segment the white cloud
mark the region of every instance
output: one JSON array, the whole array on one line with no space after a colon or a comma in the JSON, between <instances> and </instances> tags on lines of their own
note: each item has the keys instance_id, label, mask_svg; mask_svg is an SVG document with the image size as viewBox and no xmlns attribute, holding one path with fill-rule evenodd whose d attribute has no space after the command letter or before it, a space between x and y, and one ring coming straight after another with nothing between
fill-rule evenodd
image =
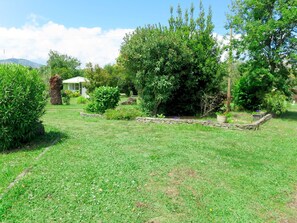
<instances>
[{"instance_id":1,"label":"white cloud","mask_svg":"<svg viewBox=\"0 0 297 223\"><path fill-rule=\"evenodd\" d=\"M81 61L83 66L88 62L102 66L109 63L113 63L119 54L120 46L126 33L134 31L130 29L124 29L102 30L100 27L88 28L83 27L79 28L68 28L63 25L57 24L53 22L48 22L41 26L40 27L34 18L32 23L26 25L21 28L8 28L0 27L0 59L13 58L22 58L31 60L45 64L48 58L48 54L50 50L55 50L60 53L69 55L77 58Z\"/></svg>"},{"instance_id":2,"label":"white cloud","mask_svg":"<svg viewBox=\"0 0 297 223\"><path fill-rule=\"evenodd\" d=\"M228 46L230 43L230 36L224 36L220 34L214 33L213 35L216 39L221 47ZM225 61L227 60L229 56L229 52L226 50L224 50L221 56L221 61ZM236 39L240 39L241 35L236 34L238 35L233 35L233 38ZM233 55L235 55L235 53L233 50Z\"/></svg>"}]
</instances>

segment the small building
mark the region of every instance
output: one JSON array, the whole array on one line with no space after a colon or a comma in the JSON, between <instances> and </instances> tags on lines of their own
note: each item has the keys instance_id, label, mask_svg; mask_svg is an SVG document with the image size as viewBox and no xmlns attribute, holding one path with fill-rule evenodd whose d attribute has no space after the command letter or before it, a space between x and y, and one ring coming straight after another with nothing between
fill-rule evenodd
<instances>
[{"instance_id":1,"label":"small building","mask_svg":"<svg viewBox=\"0 0 297 223\"><path fill-rule=\"evenodd\" d=\"M83 97L87 98L89 97L86 92L86 89L83 84L89 81L85 78L80 76L77 77L71 78L63 81L63 89L65 90L69 90L73 92L79 92Z\"/></svg>"}]
</instances>

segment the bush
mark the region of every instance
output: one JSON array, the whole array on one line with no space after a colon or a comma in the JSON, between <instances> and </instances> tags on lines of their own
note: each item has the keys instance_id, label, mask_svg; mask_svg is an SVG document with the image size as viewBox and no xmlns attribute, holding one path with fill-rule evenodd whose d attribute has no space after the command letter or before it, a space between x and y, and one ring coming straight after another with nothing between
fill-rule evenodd
<instances>
[{"instance_id":1,"label":"bush","mask_svg":"<svg viewBox=\"0 0 297 223\"><path fill-rule=\"evenodd\" d=\"M199 18L195 18L194 7L184 13L180 7L177 8L178 15L171 14L168 26L155 25L151 25L136 29L134 32L126 36L122 45L119 59L118 59L132 78L141 100L141 107L152 115L163 113L166 115L194 115L201 110L201 99L204 94L215 94L219 92L222 79L225 74L225 66L220 62L221 54L221 50L217 41L213 36L213 25L211 21L211 12L206 18L202 4L200 6Z\"/></svg>"},{"instance_id":2,"label":"bush","mask_svg":"<svg viewBox=\"0 0 297 223\"><path fill-rule=\"evenodd\" d=\"M260 109L264 98L266 93L270 92L272 87L273 81L273 76L267 69L263 68L248 67L246 71L239 81L235 86L234 95L234 103L238 106L242 108L247 110L254 111Z\"/></svg>"},{"instance_id":3,"label":"bush","mask_svg":"<svg viewBox=\"0 0 297 223\"><path fill-rule=\"evenodd\" d=\"M88 100L84 97L82 96L81 96L77 98L77 104L86 104Z\"/></svg>"},{"instance_id":4,"label":"bush","mask_svg":"<svg viewBox=\"0 0 297 223\"><path fill-rule=\"evenodd\" d=\"M95 113L99 113L103 114L107 109L112 109L116 107L117 106L120 99L120 93L118 89L118 88L102 86L103 87L96 88L92 94L91 95L91 101L88 105L86 109L87 111Z\"/></svg>"},{"instance_id":5,"label":"bush","mask_svg":"<svg viewBox=\"0 0 297 223\"><path fill-rule=\"evenodd\" d=\"M110 109L106 110L105 115L106 119L111 120L133 120L137 117L143 116L143 113L138 109L134 107L128 106L124 106L126 107L120 107L116 109Z\"/></svg>"},{"instance_id":6,"label":"bush","mask_svg":"<svg viewBox=\"0 0 297 223\"><path fill-rule=\"evenodd\" d=\"M77 97L81 96L80 95L79 91L76 91L74 92L70 90L64 90L64 93L68 95L68 96L72 98Z\"/></svg>"},{"instance_id":7,"label":"bush","mask_svg":"<svg viewBox=\"0 0 297 223\"><path fill-rule=\"evenodd\" d=\"M66 90L62 92L62 99L64 104L69 105L70 105L70 95L73 93L71 91L67 90Z\"/></svg>"},{"instance_id":8,"label":"bush","mask_svg":"<svg viewBox=\"0 0 297 223\"><path fill-rule=\"evenodd\" d=\"M75 97L74 98L81 96L79 91L74 91L76 92L72 92L71 97Z\"/></svg>"},{"instance_id":9,"label":"bush","mask_svg":"<svg viewBox=\"0 0 297 223\"><path fill-rule=\"evenodd\" d=\"M278 115L282 114L286 112L288 107L287 97L282 93L278 91L274 91L265 95L264 101L263 105L265 109L269 112L274 113L272 114Z\"/></svg>"},{"instance_id":10,"label":"bush","mask_svg":"<svg viewBox=\"0 0 297 223\"><path fill-rule=\"evenodd\" d=\"M41 132L42 127L39 119L44 113L44 108L46 104L45 87L36 70L31 70L22 66L9 64L11 65L0 65L0 143L0 150L5 150L13 148L24 142L27 142Z\"/></svg>"}]
</instances>

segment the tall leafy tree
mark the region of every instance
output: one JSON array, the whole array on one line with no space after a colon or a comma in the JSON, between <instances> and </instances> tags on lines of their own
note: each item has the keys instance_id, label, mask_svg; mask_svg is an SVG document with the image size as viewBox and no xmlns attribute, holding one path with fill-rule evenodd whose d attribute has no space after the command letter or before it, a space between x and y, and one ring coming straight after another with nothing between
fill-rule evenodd
<instances>
[{"instance_id":1,"label":"tall leafy tree","mask_svg":"<svg viewBox=\"0 0 297 223\"><path fill-rule=\"evenodd\" d=\"M216 39L214 38L213 33L214 26L212 22L212 11L210 6L208 11L208 15L206 15L202 2L200 1L198 17L195 19L195 10L194 5L191 6L190 11L186 10L183 14L181 7L178 5L176 17L174 15L172 7L171 12L171 16L169 20L169 27L170 31L175 33L185 40L187 47L192 51L192 59L186 75L182 77L181 87L177 90L171 100L167 103L171 110L176 114L180 113L180 111L185 114L196 114L200 109L202 95L206 95L217 94L220 89L219 87L222 81L222 78L225 74L222 64L220 61L221 51ZM175 108L170 107L171 104L176 104Z\"/></svg>"},{"instance_id":2,"label":"tall leafy tree","mask_svg":"<svg viewBox=\"0 0 297 223\"><path fill-rule=\"evenodd\" d=\"M141 97L142 101L142 105L144 109L154 114L166 112L163 108L165 104L172 96L174 91L180 87L181 79L181 75L186 75L188 66L191 59L191 53L182 39L176 34L165 29L164 30L154 26L147 26L149 27L139 28L131 35L126 37L125 42L121 49L122 57L124 65L131 73L135 74L135 82L138 93Z\"/></svg>"},{"instance_id":3,"label":"tall leafy tree","mask_svg":"<svg viewBox=\"0 0 297 223\"><path fill-rule=\"evenodd\" d=\"M86 86L88 93L92 93L95 89L101 86L109 86L110 80L110 76L107 71L98 65L97 64L93 66L92 63L87 63L85 68L84 71L85 77L88 79L88 83L87 81Z\"/></svg>"},{"instance_id":4,"label":"tall leafy tree","mask_svg":"<svg viewBox=\"0 0 297 223\"><path fill-rule=\"evenodd\" d=\"M130 93L137 94L136 90L131 77L125 68L122 66L121 61L121 56L119 56L116 64L108 64L104 66L104 70L108 73L110 77L109 81L108 86L114 87L118 87L120 91L120 92L124 93L129 96L130 96Z\"/></svg>"},{"instance_id":5,"label":"tall leafy tree","mask_svg":"<svg viewBox=\"0 0 297 223\"><path fill-rule=\"evenodd\" d=\"M57 74L62 77L63 80L78 76L83 74L79 68L81 64L81 62L76 58L67 55L61 54L56 51L51 50L49 53L49 58L47 62L47 67L49 67L52 76L56 74Z\"/></svg>"},{"instance_id":6,"label":"tall leafy tree","mask_svg":"<svg viewBox=\"0 0 297 223\"><path fill-rule=\"evenodd\" d=\"M220 48L212 34L213 29L211 9L206 17L205 13L201 2L198 18L195 18L193 5L190 10L183 13L179 5L177 9L177 15L175 16L172 8L168 26L154 25L139 28L133 33L125 37L121 50L121 56L123 64L130 73L135 74L135 80L139 95L141 96L144 108L148 110L153 114L160 113L170 114L191 115L198 113L200 109L201 96L206 93L210 94L218 92L221 79L223 73L220 64Z\"/></svg>"},{"instance_id":7,"label":"tall leafy tree","mask_svg":"<svg viewBox=\"0 0 297 223\"><path fill-rule=\"evenodd\" d=\"M228 15L229 22L228 26L233 28L234 31L240 38L234 40L234 46L235 46L239 57L243 58L246 62L246 73L244 78L250 86L249 91L255 92L261 90L264 94L258 94L256 107L260 104L265 92L269 92L273 88L289 95L289 75L296 74L297 50L297 0L233 0L230 16ZM264 90L255 88L252 83L258 81L263 82L268 81L262 85L266 87L269 81L272 84ZM247 89L247 85L243 84L244 88ZM246 94L243 90L242 94ZM265 72L260 72L264 70L265 68ZM257 81L254 80L256 77ZM253 74L258 73L258 75Z\"/></svg>"}]
</instances>

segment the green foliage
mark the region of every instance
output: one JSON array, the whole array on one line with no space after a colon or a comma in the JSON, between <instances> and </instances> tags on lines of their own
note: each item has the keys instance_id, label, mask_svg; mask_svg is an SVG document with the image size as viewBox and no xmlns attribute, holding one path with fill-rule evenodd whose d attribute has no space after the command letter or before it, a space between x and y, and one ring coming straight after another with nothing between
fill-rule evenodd
<instances>
[{"instance_id":1,"label":"green foliage","mask_svg":"<svg viewBox=\"0 0 297 223\"><path fill-rule=\"evenodd\" d=\"M85 71L84 69L85 77L90 81L84 84L87 89L87 93L90 94L95 91L96 88L103 86L109 86L110 77L107 71L106 71L98 65L93 66L92 63L87 63L86 66Z\"/></svg>"},{"instance_id":2,"label":"green foliage","mask_svg":"<svg viewBox=\"0 0 297 223\"><path fill-rule=\"evenodd\" d=\"M77 99L77 104L86 104L88 101L85 97L81 96L80 95Z\"/></svg>"},{"instance_id":3,"label":"green foliage","mask_svg":"<svg viewBox=\"0 0 297 223\"><path fill-rule=\"evenodd\" d=\"M118 88L102 86L103 87L96 88L92 94L91 95L91 101L87 106L87 111L95 113L99 113L103 114L107 109L112 109L116 107L117 106L120 99L120 93L118 89Z\"/></svg>"},{"instance_id":4,"label":"green foliage","mask_svg":"<svg viewBox=\"0 0 297 223\"><path fill-rule=\"evenodd\" d=\"M222 68L220 64L220 50L215 40L212 35L213 25L211 21L211 10L205 19L205 14L201 3L200 10L200 15L196 20L194 17L194 7L191 8L190 16L187 11L183 14L179 6L177 18L171 15L168 27L162 26L148 26L136 29L133 34L127 35L121 48L121 61L123 65L129 73L134 74L135 85L141 98L143 109L148 111L153 115L160 113L178 115L176 114L191 115L196 114L200 109L201 96L205 93L214 93L218 91L220 83L222 79Z\"/></svg>"},{"instance_id":5,"label":"green foliage","mask_svg":"<svg viewBox=\"0 0 297 223\"><path fill-rule=\"evenodd\" d=\"M53 51L51 50L49 53L49 58L47 62L47 66L50 70L50 72L52 76L56 74L58 74L63 80L82 75L81 74L81 72L79 69L80 64L81 66L81 62L76 58L67 55L61 54L57 53L59 52Z\"/></svg>"},{"instance_id":6,"label":"green foliage","mask_svg":"<svg viewBox=\"0 0 297 223\"><path fill-rule=\"evenodd\" d=\"M134 94L138 93L136 91L131 77L121 64L121 60L119 57L118 62L118 63L113 65L109 64L107 65L102 68L98 65L93 66L91 63L88 63L84 71L86 78L88 78L89 82L85 84L86 87L89 93L93 92L97 87L103 86L118 87L120 91L121 92L125 93L127 96L132 90Z\"/></svg>"},{"instance_id":7,"label":"green foliage","mask_svg":"<svg viewBox=\"0 0 297 223\"><path fill-rule=\"evenodd\" d=\"M0 65L0 143L0 150L10 149L33 138L37 133L40 127L39 118L43 115L46 102L45 91L45 87L36 70L32 70L18 65Z\"/></svg>"},{"instance_id":8,"label":"green foliage","mask_svg":"<svg viewBox=\"0 0 297 223\"><path fill-rule=\"evenodd\" d=\"M125 93L127 97L131 96L131 92L133 92L134 95L137 95L137 92L134 85L132 78L133 78L123 66L122 67L121 60L121 56L117 59L117 63L113 65L107 64L109 65L104 66L104 70L109 74L109 81L108 86L117 87L119 88L120 92Z\"/></svg>"},{"instance_id":9,"label":"green foliage","mask_svg":"<svg viewBox=\"0 0 297 223\"><path fill-rule=\"evenodd\" d=\"M69 90L65 90L63 91L62 92L62 100L64 104L69 105L70 105L70 99L73 92Z\"/></svg>"},{"instance_id":10,"label":"green foliage","mask_svg":"<svg viewBox=\"0 0 297 223\"><path fill-rule=\"evenodd\" d=\"M156 116L157 118L161 118L162 119L166 117L164 114L157 114Z\"/></svg>"},{"instance_id":11,"label":"green foliage","mask_svg":"<svg viewBox=\"0 0 297 223\"><path fill-rule=\"evenodd\" d=\"M290 84L289 79L290 73L296 75L297 43L296 39L297 1L291 0L287 1L279 0L270 1L266 0L261 1L255 0L234 0L232 6L232 15L228 15L229 21L228 28L232 27L234 32L241 38L234 38L233 43L235 47L239 58L245 58L256 69L260 67L267 70L274 77L272 84L270 78L268 80L269 83L261 82L266 86L271 83L275 89L282 92L288 97L290 93ZM265 93L269 93L272 89L264 87L266 91Z\"/></svg>"},{"instance_id":12,"label":"green foliage","mask_svg":"<svg viewBox=\"0 0 297 223\"><path fill-rule=\"evenodd\" d=\"M181 39L173 33L169 33L165 34L161 31L155 28L146 28L142 29L137 29L127 44L122 49L124 55L129 58L125 61L127 67L128 67L136 73L136 87L138 88L138 92L142 98L142 105L145 109L150 111L155 115L160 109L160 104L168 101L174 90L176 90L179 85L179 76L186 72L181 70L181 67L187 67L190 56L190 52Z\"/></svg>"},{"instance_id":13,"label":"green foliage","mask_svg":"<svg viewBox=\"0 0 297 223\"><path fill-rule=\"evenodd\" d=\"M78 91L74 91L76 92L72 92L71 97L74 97L75 98L80 96L80 92Z\"/></svg>"},{"instance_id":14,"label":"green foliage","mask_svg":"<svg viewBox=\"0 0 297 223\"><path fill-rule=\"evenodd\" d=\"M51 76L51 71L49 67L47 66L42 66L38 69L39 75L43 81L46 86L47 90L50 91L50 88L49 81L52 75Z\"/></svg>"},{"instance_id":15,"label":"green foliage","mask_svg":"<svg viewBox=\"0 0 297 223\"><path fill-rule=\"evenodd\" d=\"M137 117L139 117L143 116L143 113L137 108L133 106L123 106L115 109L110 109L106 110L105 114L106 119L111 120L133 120Z\"/></svg>"},{"instance_id":16,"label":"green foliage","mask_svg":"<svg viewBox=\"0 0 297 223\"><path fill-rule=\"evenodd\" d=\"M257 68L249 66L244 69L244 74L235 86L233 96L234 94L234 103L238 106L251 111L256 110L260 108L263 102L264 97L266 93L272 91L272 85L274 78L272 74L270 73L268 69L262 68Z\"/></svg>"},{"instance_id":17,"label":"green foliage","mask_svg":"<svg viewBox=\"0 0 297 223\"><path fill-rule=\"evenodd\" d=\"M72 98L79 97L80 96L80 92L78 91L64 90L63 92L68 95L68 96Z\"/></svg>"},{"instance_id":18,"label":"green foliage","mask_svg":"<svg viewBox=\"0 0 297 223\"><path fill-rule=\"evenodd\" d=\"M277 91L273 91L273 92L266 94L265 96L263 105L266 110L276 115L280 115L286 112L288 108L289 103L287 101L287 97L281 92Z\"/></svg>"}]
</instances>

